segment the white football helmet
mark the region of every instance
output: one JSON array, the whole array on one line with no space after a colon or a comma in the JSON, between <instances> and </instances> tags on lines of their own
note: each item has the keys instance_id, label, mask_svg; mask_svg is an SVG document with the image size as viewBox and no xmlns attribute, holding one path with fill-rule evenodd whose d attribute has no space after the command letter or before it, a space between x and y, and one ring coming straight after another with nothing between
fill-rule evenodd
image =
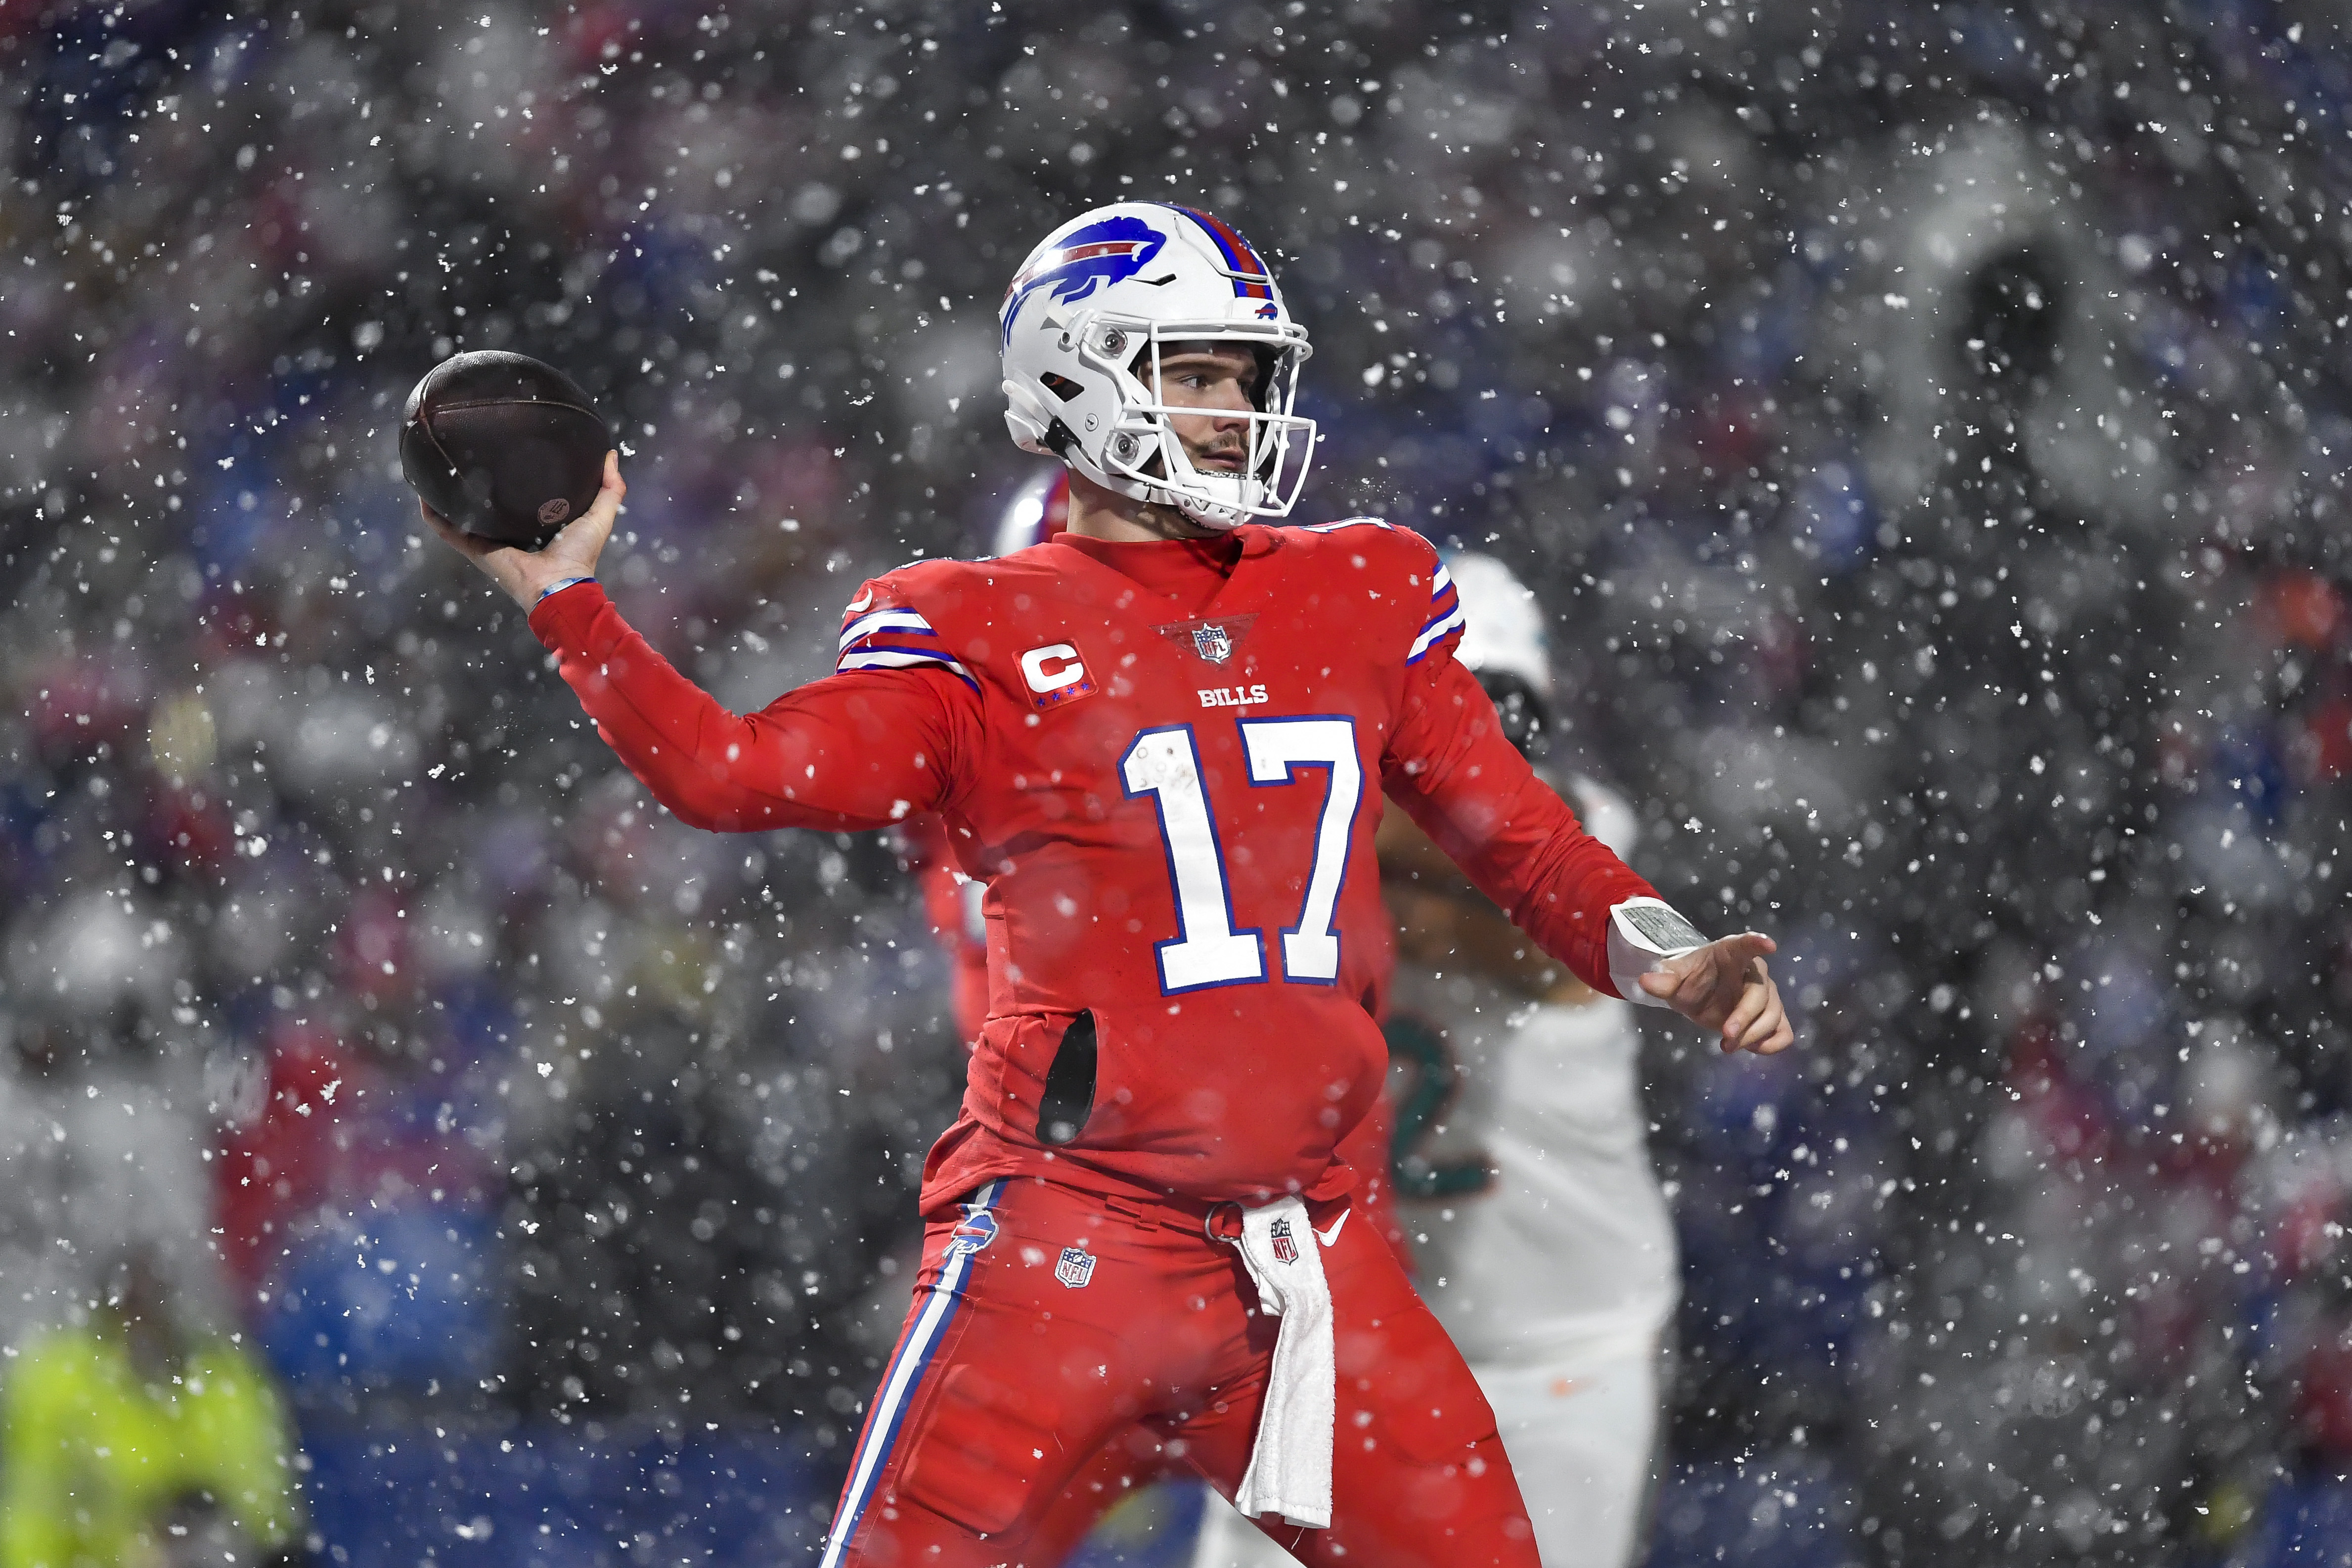
<instances>
[{"instance_id":1,"label":"white football helmet","mask_svg":"<svg viewBox=\"0 0 2352 1568\"><path fill-rule=\"evenodd\" d=\"M1202 525L1227 530L1253 517L1287 516L1309 468L1315 422L1294 415L1299 369L1311 352L1306 330L1290 319L1270 269L1238 232L1205 213L1169 205L1127 201L1094 209L1061 226L1029 256L1010 286L1000 313L1008 430L1024 450L1054 457L1106 488L1148 503L1172 506ZM1158 370L1163 348L1202 342L1245 345L1257 353L1261 369L1248 425L1244 466L1236 473L1196 471L1167 417L1196 411L1166 405Z\"/></svg>"},{"instance_id":2,"label":"white football helmet","mask_svg":"<svg viewBox=\"0 0 2352 1568\"><path fill-rule=\"evenodd\" d=\"M1044 542L1066 527L1070 471L1065 467L1044 468L1023 483L999 521L991 553L999 558Z\"/></svg>"},{"instance_id":3,"label":"white football helmet","mask_svg":"<svg viewBox=\"0 0 2352 1568\"><path fill-rule=\"evenodd\" d=\"M1532 592L1501 560L1482 552L1462 552L1450 554L1444 562L1465 620L1465 629L1454 657L1475 674L1510 673L1525 682L1539 697L1549 700L1553 685L1544 615Z\"/></svg>"},{"instance_id":4,"label":"white football helmet","mask_svg":"<svg viewBox=\"0 0 2352 1568\"><path fill-rule=\"evenodd\" d=\"M1445 557L1444 569L1455 593L1465 626L1454 658L1475 675L1494 701L1507 738L1526 755L1538 754L1552 721L1550 702L1553 686L1544 615L1531 590L1498 559L1481 552L1459 552Z\"/></svg>"}]
</instances>

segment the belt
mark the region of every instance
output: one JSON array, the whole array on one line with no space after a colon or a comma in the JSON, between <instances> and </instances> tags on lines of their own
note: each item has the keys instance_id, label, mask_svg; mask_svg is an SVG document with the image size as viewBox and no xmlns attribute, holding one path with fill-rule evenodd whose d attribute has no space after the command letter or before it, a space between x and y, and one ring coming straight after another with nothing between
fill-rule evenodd
<instances>
[{"instance_id":1,"label":"belt","mask_svg":"<svg viewBox=\"0 0 2352 1568\"><path fill-rule=\"evenodd\" d=\"M1188 1235L1198 1234L1214 1243L1236 1245L1242 1237L1244 1205L1236 1200L1208 1200L1180 1194L1170 1194L1149 1205L1106 1195L1096 1200L1103 1209L1130 1222ZM1328 1229L1328 1220L1352 1206L1347 1198L1308 1202L1308 1211L1319 1229Z\"/></svg>"},{"instance_id":2,"label":"belt","mask_svg":"<svg viewBox=\"0 0 2352 1568\"><path fill-rule=\"evenodd\" d=\"M1243 1205L1232 1200L1209 1200L1174 1194L1147 1202L1104 1195L1095 1197L1100 1208L1130 1223L1227 1243L1240 1238Z\"/></svg>"},{"instance_id":3,"label":"belt","mask_svg":"<svg viewBox=\"0 0 2352 1568\"><path fill-rule=\"evenodd\" d=\"M1153 1198L1129 1197L1087 1192L1083 1189L1065 1189L1076 1191L1104 1211L1132 1224L1171 1231L1181 1235L1204 1237L1212 1242L1231 1245L1240 1241L1244 1205L1235 1200L1211 1200L1181 1194L1167 1194ZM1320 1229L1328 1229L1328 1220L1352 1205L1348 1198L1308 1202L1308 1210Z\"/></svg>"}]
</instances>

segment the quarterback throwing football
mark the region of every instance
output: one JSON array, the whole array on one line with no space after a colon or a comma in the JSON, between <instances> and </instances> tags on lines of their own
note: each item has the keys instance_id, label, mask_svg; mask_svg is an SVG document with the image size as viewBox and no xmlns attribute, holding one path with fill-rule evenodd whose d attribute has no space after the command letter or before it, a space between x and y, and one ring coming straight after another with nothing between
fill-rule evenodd
<instances>
[{"instance_id":1,"label":"quarterback throwing football","mask_svg":"<svg viewBox=\"0 0 2352 1568\"><path fill-rule=\"evenodd\" d=\"M1018 443L1072 469L1067 531L1000 560L921 562L864 583L847 605L835 673L739 717L677 673L625 622L591 577L623 498L615 458L595 507L535 555L443 533L517 599L614 751L680 819L714 830L863 829L935 812L962 871L984 884L990 998L960 1118L929 1153L921 1196L927 1249L908 1321L871 1404L823 1559L832 1565L1022 1563L1026 1533L1104 1441L1144 1426L1297 1555L1314 1563L1535 1565L1536 1545L1486 1399L1380 1236L1348 1218L1358 1174L1333 1152L1381 1090L1387 1052L1370 1011L1371 965L1342 934L1379 921L1373 834L1385 793L1541 946L1600 992L1673 1006L1738 1048L1776 1052L1791 1039L1759 934L1706 942L1578 822L1502 734L1491 700L1452 655L1464 623L1449 577L1425 541L1374 521L1283 528L1305 477L1313 424L1293 411L1308 340L1255 249L1211 215L1127 202L1080 216L1045 239L1014 278L1001 313L1009 424Z\"/></svg>"}]
</instances>

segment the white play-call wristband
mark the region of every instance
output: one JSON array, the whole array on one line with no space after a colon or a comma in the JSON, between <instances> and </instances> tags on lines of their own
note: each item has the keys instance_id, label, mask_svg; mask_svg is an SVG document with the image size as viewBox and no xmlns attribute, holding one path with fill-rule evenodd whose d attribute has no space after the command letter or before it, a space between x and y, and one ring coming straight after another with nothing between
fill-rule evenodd
<instances>
[{"instance_id":1,"label":"white play-call wristband","mask_svg":"<svg viewBox=\"0 0 2352 1568\"><path fill-rule=\"evenodd\" d=\"M1622 998L1640 1005L1664 1008L1671 1004L1644 991L1638 983L1640 975L1659 970L1668 961L1706 945L1707 940L1682 915L1660 899L1642 898L1625 900L1612 908L1608 949L1612 982Z\"/></svg>"}]
</instances>

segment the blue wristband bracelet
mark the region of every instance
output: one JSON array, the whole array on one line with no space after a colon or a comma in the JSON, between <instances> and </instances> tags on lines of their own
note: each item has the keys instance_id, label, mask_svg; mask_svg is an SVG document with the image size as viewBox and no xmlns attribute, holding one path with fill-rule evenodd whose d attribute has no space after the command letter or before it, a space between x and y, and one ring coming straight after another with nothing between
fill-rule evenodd
<instances>
[{"instance_id":1,"label":"blue wristband bracelet","mask_svg":"<svg viewBox=\"0 0 2352 1568\"><path fill-rule=\"evenodd\" d=\"M593 583L597 580L592 576L575 576L556 582L544 589L539 596L538 602L543 602L547 598L566 589L583 584Z\"/></svg>"}]
</instances>

